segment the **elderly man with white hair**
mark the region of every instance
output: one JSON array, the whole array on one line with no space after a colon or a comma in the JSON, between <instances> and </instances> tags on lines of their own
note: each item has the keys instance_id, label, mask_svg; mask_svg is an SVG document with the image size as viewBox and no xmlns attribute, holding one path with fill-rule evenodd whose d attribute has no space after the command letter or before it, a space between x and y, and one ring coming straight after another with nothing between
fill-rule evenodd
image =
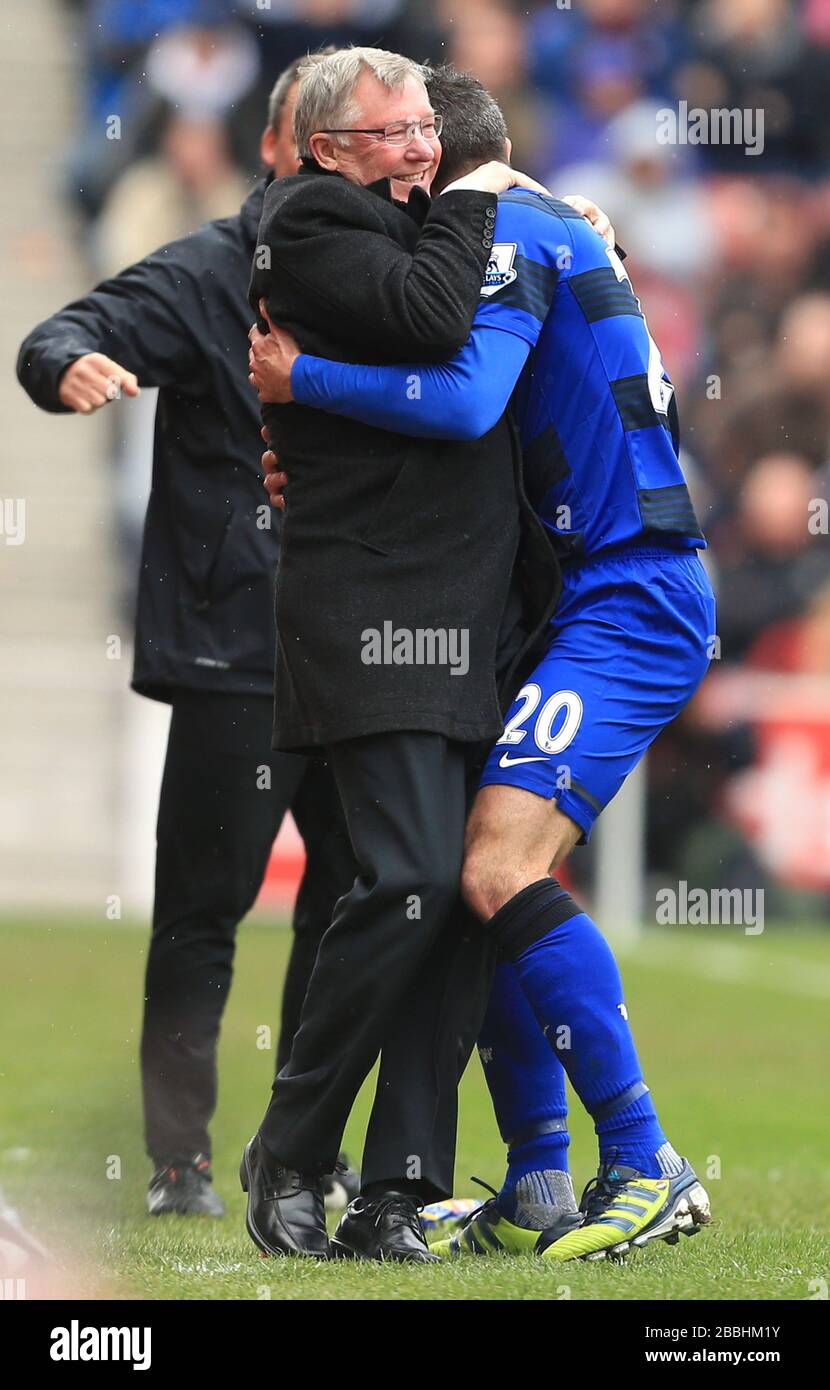
<instances>
[{"instance_id":1,"label":"elderly man with white hair","mask_svg":"<svg viewBox=\"0 0 830 1390\"><path fill-rule=\"evenodd\" d=\"M268 1111L241 1164L249 1234L264 1253L429 1261L417 1208L452 1191L458 1081L477 1036L492 976L493 946L458 899L465 817L483 749L502 727L497 677L519 653L499 637L543 625L556 598L558 577L552 551L522 493L519 451L506 416L474 444L416 440L295 405L265 407L266 429L292 479L276 594L278 640L274 746L285 751L324 752L334 773L360 871L323 937L289 1061L276 1078ZM539 187L503 164L503 139L487 163L430 201L428 192L440 158L441 113L432 109L421 68L400 55L360 48L340 51L301 70L294 124L302 171L273 183L266 195L249 295L264 332L267 316L291 330L307 351L344 360L442 360L461 347L469 333L492 248L497 194L517 183ZM381 1067L363 1160L363 1188L328 1247L320 1176L334 1166L354 1098L380 1053Z\"/></svg>"}]
</instances>

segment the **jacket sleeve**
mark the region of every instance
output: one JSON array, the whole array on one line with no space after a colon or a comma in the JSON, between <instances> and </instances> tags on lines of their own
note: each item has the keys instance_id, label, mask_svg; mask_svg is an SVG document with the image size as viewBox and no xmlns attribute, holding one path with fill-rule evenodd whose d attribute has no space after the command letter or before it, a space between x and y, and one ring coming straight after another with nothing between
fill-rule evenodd
<instances>
[{"instance_id":1,"label":"jacket sleeve","mask_svg":"<svg viewBox=\"0 0 830 1390\"><path fill-rule=\"evenodd\" d=\"M342 179L320 177L307 180L311 187L288 200L272 219L265 213L259 239L269 247L271 270L262 283L288 276L301 292L307 316L336 315L337 337L343 344L364 348L371 342L379 356L430 361L445 360L459 350L469 335L490 253L497 200L493 194L462 190L434 199L414 252L410 254L377 225L364 191ZM279 322L279 294L272 315ZM251 287L254 306L257 280L256 273Z\"/></svg>"},{"instance_id":2,"label":"jacket sleeve","mask_svg":"<svg viewBox=\"0 0 830 1390\"><path fill-rule=\"evenodd\" d=\"M196 291L178 242L156 252L103 283L35 327L22 344L17 359L17 378L35 404L52 413L69 413L58 398L60 379L67 367L79 357L94 352L102 352L136 375L141 386L162 386L193 381L200 362L197 346L188 326L188 303L193 301Z\"/></svg>"}]
</instances>

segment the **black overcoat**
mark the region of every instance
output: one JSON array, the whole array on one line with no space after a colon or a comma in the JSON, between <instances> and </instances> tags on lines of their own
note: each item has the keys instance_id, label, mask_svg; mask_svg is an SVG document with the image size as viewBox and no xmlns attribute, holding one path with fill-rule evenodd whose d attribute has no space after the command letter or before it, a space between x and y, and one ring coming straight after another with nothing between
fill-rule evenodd
<instances>
[{"instance_id":1,"label":"black overcoat","mask_svg":"<svg viewBox=\"0 0 830 1390\"><path fill-rule=\"evenodd\" d=\"M413 439L295 404L265 407L265 421L289 480L276 599L277 631L275 747L309 748L386 730L428 730L467 742L495 738L503 725L494 672L496 644L520 537L520 467L514 431L506 418L480 440L468 443ZM463 190L430 200L416 189L405 207L392 199L388 179L366 187L308 165L297 176L275 181L266 193L249 294L253 309L264 296L272 319L292 331L306 352L351 362L441 361L455 354L469 334L489 253L496 210L493 195ZM552 579L540 591L552 597Z\"/></svg>"}]
</instances>

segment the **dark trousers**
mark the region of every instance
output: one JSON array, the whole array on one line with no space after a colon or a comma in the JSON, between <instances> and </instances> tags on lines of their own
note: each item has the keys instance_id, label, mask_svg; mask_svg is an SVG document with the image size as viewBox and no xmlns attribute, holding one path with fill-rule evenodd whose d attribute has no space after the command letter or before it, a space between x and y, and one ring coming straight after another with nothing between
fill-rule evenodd
<instances>
[{"instance_id":1,"label":"dark trousers","mask_svg":"<svg viewBox=\"0 0 830 1390\"><path fill-rule=\"evenodd\" d=\"M236 929L258 895L276 833L291 805L308 852L306 871L295 908L293 949L285 984L278 1066L287 1058L319 940L329 924L336 899L350 887L356 871L329 769L295 755L271 751L272 700L267 698L180 691L174 699L158 817L154 916L147 966L141 1058L147 1152L158 1165L211 1152L208 1128L217 1100L216 1050L222 1014L232 979Z\"/></svg>"},{"instance_id":2,"label":"dark trousers","mask_svg":"<svg viewBox=\"0 0 830 1390\"><path fill-rule=\"evenodd\" d=\"M356 1093L382 1050L381 1070L363 1158L363 1182L407 1183L428 1201L452 1192L458 1084L483 1018L493 967L493 952L486 931L460 903L459 890L466 812L476 780L472 748L433 733L406 732L374 735L333 745L328 752L359 871L353 887L337 904L331 925L320 944L289 1060L274 1082L271 1102L260 1129L265 1144L288 1167L326 1171L333 1166Z\"/></svg>"},{"instance_id":3,"label":"dark trousers","mask_svg":"<svg viewBox=\"0 0 830 1390\"><path fill-rule=\"evenodd\" d=\"M312 759L304 760L306 767L290 808L306 850L306 864L294 906L292 944L283 987L280 1030L275 1071L279 1071L287 1062L299 1023L307 987L322 936L330 925L337 900L351 889L358 871L332 771L328 763ZM298 756L272 753L273 758Z\"/></svg>"}]
</instances>

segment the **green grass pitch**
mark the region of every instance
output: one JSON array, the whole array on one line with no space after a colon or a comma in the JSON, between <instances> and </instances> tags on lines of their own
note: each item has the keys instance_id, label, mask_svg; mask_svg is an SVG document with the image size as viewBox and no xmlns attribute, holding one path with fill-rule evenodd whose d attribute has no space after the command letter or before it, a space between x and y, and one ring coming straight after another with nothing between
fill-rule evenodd
<instances>
[{"instance_id":1,"label":"green grass pitch","mask_svg":"<svg viewBox=\"0 0 830 1390\"><path fill-rule=\"evenodd\" d=\"M229 1206L224 1222L145 1217L143 1202L150 1167L142 1148L137 1057L146 932L128 924L39 919L0 922L5 997L0 1028L0 1188L55 1253L57 1282L65 1297L173 1299L521 1300L754 1299L804 1300L826 1296L830 1272L830 1147L828 1143L828 1057L830 1050L830 934L770 927L761 937L743 936L738 928L703 929L689 926L648 933L622 960L629 1012L664 1126L676 1147L690 1157L711 1193L715 1222L710 1229L676 1247L651 1246L622 1265L574 1263L551 1268L529 1257L482 1259L423 1269L264 1260L246 1236L237 1168L242 1145L256 1127L266 1104L274 1053L257 1045L263 1024L275 1029L280 986L290 937L280 925L251 921L241 930L234 986L220 1045L220 1104L213 1128L216 1185ZM463 1082L456 1189L459 1195L477 1195L471 1173L499 1184L504 1156L475 1057ZM574 1097L572 1165L578 1190L595 1169L594 1137ZM347 1133L347 1148L358 1157L370 1092L365 1088Z\"/></svg>"}]
</instances>

